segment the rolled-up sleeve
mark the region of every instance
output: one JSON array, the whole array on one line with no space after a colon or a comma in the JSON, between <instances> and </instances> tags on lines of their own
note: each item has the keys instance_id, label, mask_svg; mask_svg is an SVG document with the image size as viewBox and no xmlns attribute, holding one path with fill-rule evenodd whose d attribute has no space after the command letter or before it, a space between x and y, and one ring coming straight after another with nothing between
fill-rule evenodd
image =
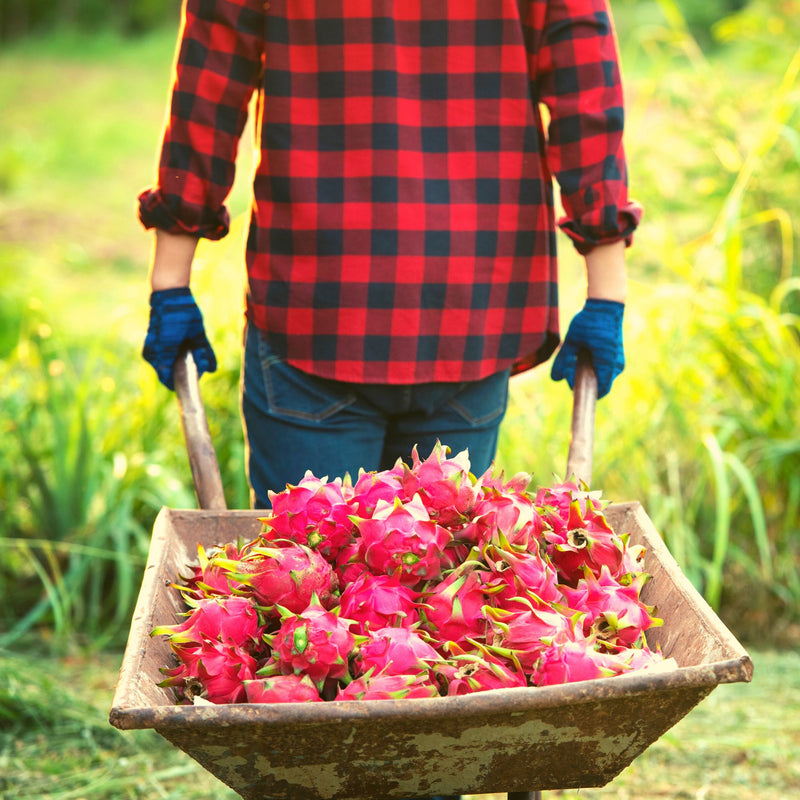
<instances>
[{"instance_id":1,"label":"rolled-up sleeve","mask_svg":"<svg viewBox=\"0 0 800 800\"><path fill-rule=\"evenodd\" d=\"M624 106L616 39L606 0L550 0L537 58L536 81L539 99L549 110L547 162L559 185L565 215L557 224L572 240L579 252L586 253L597 245L623 240L629 243L642 215L642 208L628 198L627 168L623 144Z\"/></svg>"},{"instance_id":2,"label":"rolled-up sleeve","mask_svg":"<svg viewBox=\"0 0 800 800\"><path fill-rule=\"evenodd\" d=\"M233 185L238 144L247 119L248 105L262 73L264 38L264 4L258 0L186 0L183 9L168 116L163 134L156 184L139 194L139 218L145 227L215 239L224 237L229 229L229 215L224 203Z\"/></svg>"}]
</instances>

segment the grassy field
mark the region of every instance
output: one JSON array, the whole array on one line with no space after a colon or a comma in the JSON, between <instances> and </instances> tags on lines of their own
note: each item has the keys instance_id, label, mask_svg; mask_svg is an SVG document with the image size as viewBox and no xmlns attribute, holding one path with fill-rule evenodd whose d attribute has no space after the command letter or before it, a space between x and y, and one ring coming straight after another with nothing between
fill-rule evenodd
<instances>
[{"instance_id":1,"label":"grassy field","mask_svg":"<svg viewBox=\"0 0 800 800\"><path fill-rule=\"evenodd\" d=\"M4 800L125 800L136 798L171 800L221 800L238 796L152 731L118 732L106 723L120 656L106 653L95 658L33 659L0 654L0 726L0 797ZM566 800L667 800L740 800L745 797L763 800L787 800L800 792L800 654L760 651L753 653L755 675L752 684L721 685L605 788L547 792L544 796Z\"/></svg>"}]
</instances>

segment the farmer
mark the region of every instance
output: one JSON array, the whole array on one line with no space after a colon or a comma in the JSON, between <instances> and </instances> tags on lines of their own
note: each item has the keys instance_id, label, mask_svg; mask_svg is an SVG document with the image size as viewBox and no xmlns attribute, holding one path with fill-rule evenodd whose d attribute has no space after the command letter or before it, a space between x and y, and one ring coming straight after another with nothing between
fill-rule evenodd
<instances>
[{"instance_id":1,"label":"farmer","mask_svg":"<svg viewBox=\"0 0 800 800\"><path fill-rule=\"evenodd\" d=\"M216 369L215 357L189 286L197 239L221 239L230 229L225 203L233 181L235 157L253 93L258 155L246 258L248 283L241 401L254 506L265 507L269 492L297 482L308 468L320 477L389 467L416 444L424 458L439 440L456 453L468 447L474 473L483 473L494 457L510 376L546 361L559 345L554 201L551 174L558 180L565 214L558 224L585 257L588 300L572 321L552 367L552 378L573 384L577 350L588 348L598 375L598 396L604 396L624 365L622 325L626 286L624 253L640 218L640 209L628 199L623 139L623 101L613 28L605 0L329 0L185 0L171 100L156 183L139 196L140 220L155 231L150 322L143 353L167 388L173 389L173 365L180 350L191 349L200 373Z\"/></svg>"}]
</instances>

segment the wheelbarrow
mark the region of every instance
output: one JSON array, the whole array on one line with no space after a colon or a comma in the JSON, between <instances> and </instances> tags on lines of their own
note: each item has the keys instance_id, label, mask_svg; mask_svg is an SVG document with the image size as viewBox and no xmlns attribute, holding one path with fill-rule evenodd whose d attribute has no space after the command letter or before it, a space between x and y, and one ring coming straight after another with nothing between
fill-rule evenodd
<instances>
[{"instance_id":1,"label":"wheelbarrow","mask_svg":"<svg viewBox=\"0 0 800 800\"><path fill-rule=\"evenodd\" d=\"M656 607L665 624L648 632L648 643L678 664L669 671L640 670L613 677L548 687L499 689L462 696L425 699L274 704L176 706L169 690L156 686L162 677L159 668L170 663L171 652L166 637L149 637L154 626L173 623L182 610L179 595L167 585L196 557L198 543L207 547L258 534L263 511L227 510L191 357L179 363L176 387L200 510L162 509L155 521L151 546L110 715L111 724L121 729L154 729L247 800L369 800L455 794L508 793L509 800L532 800L547 790L598 787L608 783L721 683L750 681L753 665L746 651L684 576L639 502L611 503L604 511L614 530L630 533L630 542L646 547L646 570L653 576L642 591L643 602ZM576 378L567 473L590 481L596 387L593 370L582 363Z\"/></svg>"}]
</instances>

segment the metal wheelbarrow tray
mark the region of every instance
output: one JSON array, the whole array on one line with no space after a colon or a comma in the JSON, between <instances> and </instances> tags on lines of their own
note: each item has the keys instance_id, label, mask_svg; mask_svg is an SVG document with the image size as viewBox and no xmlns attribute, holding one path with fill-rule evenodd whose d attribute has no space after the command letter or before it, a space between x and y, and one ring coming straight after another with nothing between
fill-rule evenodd
<instances>
[{"instance_id":1,"label":"metal wheelbarrow tray","mask_svg":"<svg viewBox=\"0 0 800 800\"><path fill-rule=\"evenodd\" d=\"M753 666L745 650L684 576L639 502L611 504L605 513L613 528L646 547L645 568L652 576L641 594L645 603L655 606L665 625L648 631L648 643L676 661L678 668L667 671L642 670L615 677L548 687L503 689L462 696L429 699L213 706L176 706L170 691L156 686L162 678L159 668L171 664L171 652L165 637L149 637L154 626L174 623L182 608L179 594L167 585L196 557L198 542L206 547L256 535L264 512L162 509L155 523L149 557L110 715L111 724L121 729L153 728L247 800L347 800L596 787L606 784L721 683L750 681Z\"/></svg>"}]
</instances>

